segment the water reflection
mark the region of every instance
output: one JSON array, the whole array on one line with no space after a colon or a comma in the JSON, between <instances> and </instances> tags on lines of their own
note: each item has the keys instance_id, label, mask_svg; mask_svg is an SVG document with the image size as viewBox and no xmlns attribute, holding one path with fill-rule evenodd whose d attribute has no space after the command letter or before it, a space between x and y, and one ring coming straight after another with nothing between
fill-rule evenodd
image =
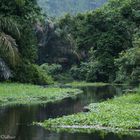
<instances>
[{"instance_id":1,"label":"water reflection","mask_svg":"<svg viewBox=\"0 0 140 140\"><path fill-rule=\"evenodd\" d=\"M123 90L128 88L129 87L115 86L105 86L103 87L87 87L83 88L84 92L83 94L79 95L79 96L76 100L68 99L64 100L62 103L52 104L47 105L47 106L43 105L31 106L18 106L4 107L0 108L0 135L5 135L16 136L16 140L139 140L140 138L140 137L135 137L125 136L121 137L112 133L110 133L104 136L102 133L86 134L74 133L76 134L63 133L57 134L59 133L52 133L40 127L31 125L33 121L42 121L48 118L55 118L59 116L76 113L82 111L84 106L88 105L90 103L97 102L111 98L115 96L116 95L121 95Z\"/></svg>"}]
</instances>

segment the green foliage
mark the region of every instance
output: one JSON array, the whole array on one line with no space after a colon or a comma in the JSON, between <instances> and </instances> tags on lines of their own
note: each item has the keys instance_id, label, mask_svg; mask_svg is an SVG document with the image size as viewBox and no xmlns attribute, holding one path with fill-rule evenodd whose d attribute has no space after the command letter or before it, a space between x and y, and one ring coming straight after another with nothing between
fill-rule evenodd
<instances>
[{"instance_id":1,"label":"green foliage","mask_svg":"<svg viewBox=\"0 0 140 140\"><path fill-rule=\"evenodd\" d=\"M53 76L54 75L56 75L62 73L62 66L59 64L52 64L50 65L46 63L44 64L43 64L39 67L41 68L47 73Z\"/></svg>"},{"instance_id":2,"label":"green foliage","mask_svg":"<svg viewBox=\"0 0 140 140\"><path fill-rule=\"evenodd\" d=\"M139 58L140 54L140 33L138 28L137 31L134 35L133 38L133 48L127 50L121 53L120 52L119 59L118 57L115 61L116 66L118 69L116 73L117 74L116 78L116 82L124 82L128 83L139 84L140 80L140 71L139 73L140 67L140 56Z\"/></svg>"},{"instance_id":3,"label":"green foliage","mask_svg":"<svg viewBox=\"0 0 140 140\"><path fill-rule=\"evenodd\" d=\"M37 5L36 0L16 0L10 1L6 0L4 1L0 0L0 6L1 4L0 11L0 57L2 57L6 63L8 69L8 66L12 72L12 80L27 83L27 82L31 83L40 84L48 84L53 82L52 78L42 70L37 65L33 64L37 59L37 45L38 47L36 35L34 29L34 23L42 18L42 16L40 13L40 9ZM18 61L18 62L17 66L13 64ZM29 63L25 63L26 60Z\"/></svg>"},{"instance_id":4,"label":"green foliage","mask_svg":"<svg viewBox=\"0 0 140 140\"><path fill-rule=\"evenodd\" d=\"M35 35L35 32L33 30L33 25L31 24L25 23L19 28L21 28L20 30L22 31L21 36L18 42L19 42L19 46L18 48L21 55L23 61L26 60L30 61L31 63L35 63L35 61L36 61L38 57L37 54L38 48L37 39Z\"/></svg>"},{"instance_id":5,"label":"green foliage","mask_svg":"<svg viewBox=\"0 0 140 140\"><path fill-rule=\"evenodd\" d=\"M50 64L47 63L43 64L39 67L48 74L52 76L54 80L60 82L60 83L64 83L68 82L73 81L73 79L70 73L68 72L70 71L65 71L62 67L62 65L58 64Z\"/></svg>"},{"instance_id":6,"label":"green foliage","mask_svg":"<svg viewBox=\"0 0 140 140\"><path fill-rule=\"evenodd\" d=\"M76 79L81 80L85 80L89 82L107 82L113 80L112 74L111 76L110 73L110 69L113 69L111 68L115 65L111 63L109 63L110 61L110 59L108 59L108 62L106 58L107 63L106 61L106 64L105 61L101 63L100 61L95 61L91 62L93 61L86 63L82 63L81 62L80 67L75 66L71 68L71 74L75 80Z\"/></svg>"},{"instance_id":7,"label":"green foliage","mask_svg":"<svg viewBox=\"0 0 140 140\"><path fill-rule=\"evenodd\" d=\"M90 11L86 13L82 14L78 14L75 16L67 15L53 23L49 21L46 25L40 25L40 31L42 35L41 41L36 39L35 33L33 29L35 21L36 22L41 24L42 16L40 13L40 9L37 5L36 0L24 0L4 1L0 0L1 5L0 10L0 40L1 48L5 48L9 50L9 58L18 58L16 54L20 55L20 66L25 65L24 62L27 61L29 65L35 63L37 59L39 64L46 63L56 63L61 64L63 70L68 70L72 65L76 65L71 68L71 73L73 77L77 80L83 80L91 82L113 82L116 78L116 81L120 82L125 81L139 83L139 65L135 57L132 53L129 59L128 54L129 56L129 50L133 52L136 55L137 50L131 48L139 48L139 34L140 30L139 25L140 21L139 10L140 5L139 0L111 0L104 6L94 11ZM13 72L14 78L12 79L17 79L16 74L20 75L19 68L14 68L10 64L5 58L7 58L6 53L0 53L0 57L4 58L6 64ZM60 68L57 66L54 65L44 68L47 74L56 75ZM57 10L56 6L61 3L63 10L64 5L68 8L65 1L60 1L48 1L46 2L55 7L54 10ZM133 59L133 64L129 64L126 66L124 60L131 62L129 60ZM67 4L71 3L73 5L80 1L67 1ZM90 1L82 1L80 4L85 6ZM19 81L30 81L34 83L37 83L28 76L30 80L18 80ZM40 42L44 45L38 49L37 47ZM80 7L80 8L73 12L76 13L77 11L85 10ZM18 34L20 30L20 38ZM21 75L25 74L21 71ZM1 55L5 54L5 57ZM20 79L24 79L24 76ZM129 69L130 65L132 67ZM36 56L39 55L39 58Z\"/></svg>"},{"instance_id":8,"label":"green foliage","mask_svg":"<svg viewBox=\"0 0 140 140\"><path fill-rule=\"evenodd\" d=\"M66 71L64 72L54 76L54 79L60 83L64 84L70 82L74 81L74 80L69 71Z\"/></svg>"},{"instance_id":9,"label":"green foliage","mask_svg":"<svg viewBox=\"0 0 140 140\"><path fill-rule=\"evenodd\" d=\"M6 80L10 78L11 76L12 78L11 70L10 70L8 65L11 65L9 66L13 67L18 63L20 59L18 50L17 45L15 38L19 38L20 34L19 30L16 23L12 18L5 17L0 15L0 79L2 80L6 79Z\"/></svg>"},{"instance_id":10,"label":"green foliage","mask_svg":"<svg viewBox=\"0 0 140 140\"><path fill-rule=\"evenodd\" d=\"M136 48L138 47L130 49L125 52L121 53L119 58L117 59L116 60L116 64L118 68L116 81L119 82L124 82L131 83L135 84L133 83L138 84L140 81L140 48Z\"/></svg>"},{"instance_id":11,"label":"green foliage","mask_svg":"<svg viewBox=\"0 0 140 140\"><path fill-rule=\"evenodd\" d=\"M69 131L70 128L72 131L73 132L80 130L84 132L90 132L94 131L95 130L106 129L110 131L116 132L120 132L127 131L128 134L132 129L132 131L139 128L140 126L139 122L140 112L140 108L139 110L140 105L139 103L140 97L139 93L135 94L132 94L124 95L121 97L117 97L114 99L109 100L104 102L98 103L96 103L89 105L90 112L86 113L80 113L72 115L60 117L60 118L46 120L43 124L44 127L51 130L56 130ZM86 128L90 128L90 130L91 131L88 131L89 129Z\"/></svg>"},{"instance_id":12,"label":"green foliage","mask_svg":"<svg viewBox=\"0 0 140 140\"><path fill-rule=\"evenodd\" d=\"M54 88L50 87L46 88L38 86L26 84L10 83L4 83L0 84L0 106L9 105L23 105L40 104L44 104L53 102L53 103L61 101L63 99L67 98L67 97L71 98L75 98L75 96L81 93L82 93L82 91L77 89L72 89L66 88L68 89L60 88Z\"/></svg>"},{"instance_id":13,"label":"green foliage","mask_svg":"<svg viewBox=\"0 0 140 140\"><path fill-rule=\"evenodd\" d=\"M79 66L81 67L73 66L70 70L70 72L73 78L79 80L85 80L87 75L87 73L89 69L87 63L83 63Z\"/></svg>"},{"instance_id":14,"label":"green foliage","mask_svg":"<svg viewBox=\"0 0 140 140\"><path fill-rule=\"evenodd\" d=\"M71 35L72 34L66 34L68 33L64 30L61 30L58 24L57 23L53 23L50 21L49 20L46 24L47 28L43 28L44 31L43 36L45 38L40 37L40 41L41 40L43 41L39 44L42 44L42 47L39 48L39 56L38 60L40 64L47 63L52 64L54 63L61 64L64 69L68 69L73 63L74 61L75 63L79 60L79 56L77 52L76 51L75 46L75 42Z\"/></svg>"},{"instance_id":15,"label":"green foliage","mask_svg":"<svg viewBox=\"0 0 140 140\"><path fill-rule=\"evenodd\" d=\"M117 65L115 65L115 61L119 56L120 53L124 51L134 47L134 38L139 32L139 8L140 4L138 0L120 0L114 1L116 0L110 0L108 4L101 8L100 9L83 14L79 14L74 17L67 15L63 18L59 20L59 24L60 28L69 34L74 38L75 44L75 48L76 52L78 52L81 57L82 62L80 62L81 64L71 69L73 77L76 79L80 80L94 81L113 82L117 77L116 73L117 69L119 69ZM138 69L133 73L136 81L138 80L136 75L138 74ZM83 67L83 62L87 62L85 64ZM133 69L136 68L132 66ZM128 75L125 76L128 77Z\"/></svg>"},{"instance_id":16,"label":"green foliage","mask_svg":"<svg viewBox=\"0 0 140 140\"><path fill-rule=\"evenodd\" d=\"M0 57L4 58L5 60L9 62L9 64L14 65L16 64L18 59L19 59L19 55L17 47L17 44L14 38L12 37L15 36L18 38L20 35L19 30L16 23L10 18L5 17L1 16L0 17Z\"/></svg>"},{"instance_id":17,"label":"green foliage","mask_svg":"<svg viewBox=\"0 0 140 140\"><path fill-rule=\"evenodd\" d=\"M24 6L25 4L25 0L15 0L16 4L19 6Z\"/></svg>"},{"instance_id":18,"label":"green foliage","mask_svg":"<svg viewBox=\"0 0 140 140\"><path fill-rule=\"evenodd\" d=\"M15 72L16 72L14 77L13 80L16 81L24 83L40 84L52 84L53 82L53 80L51 76L46 73L47 72L43 70L38 66L34 64L22 63L22 64L17 66Z\"/></svg>"}]
</instances>

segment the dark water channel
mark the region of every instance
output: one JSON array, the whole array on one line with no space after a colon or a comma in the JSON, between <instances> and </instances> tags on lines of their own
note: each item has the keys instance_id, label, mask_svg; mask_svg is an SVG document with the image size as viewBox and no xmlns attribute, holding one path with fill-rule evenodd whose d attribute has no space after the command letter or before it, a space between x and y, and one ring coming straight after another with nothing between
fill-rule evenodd
<instances>
[{"instance_id":1,"label":"dark water channel","mask_svg":"<svg viewBox=\"0 0 140 140\"><path fill-rule=\"evenodd\" d=\"M125 89L132 88L130 87L124 86L126 87L120 86L106 86L102 87L83 87L84 93L80 95L77 99L73 100L71 99L67 99L61 102L61 103L45 105L29 106L23 106L1 107L0 110L0 140L4 139L25 140L140 140L140 137L121 136L115 135L117 134L110 133L105 136L101 135L102 134L98 132L91 134L77 133L73 134L67 133L58 133L50 132L38 126L31 126L32 122L37 121L42 121L49 118L53 118L65 115L76 113L82 111L84 106L94 102L99 102L107 99L112 97L121 95Z\"/></svg>"}]
</instances>

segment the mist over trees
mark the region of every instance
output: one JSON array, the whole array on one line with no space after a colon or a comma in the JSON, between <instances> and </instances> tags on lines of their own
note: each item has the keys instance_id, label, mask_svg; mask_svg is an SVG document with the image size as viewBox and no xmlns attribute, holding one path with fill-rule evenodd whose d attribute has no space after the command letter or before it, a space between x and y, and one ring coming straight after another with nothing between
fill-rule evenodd
<instances>
[{"instance_id":1,"label":"mist over trees","mask_svg":"<svg viewBox=\"0 0 140 140\"><path fill-rule=\"evenodd\" d=\"M107 0L38 0L38 5L39 3L40 7L42 7L44 12L48 14L48 15L53 17L62 16L67 13L69 13L75 15L75 14L91 10L95 9L99 7L104 4Z\"/></svg>"}]
</instances>

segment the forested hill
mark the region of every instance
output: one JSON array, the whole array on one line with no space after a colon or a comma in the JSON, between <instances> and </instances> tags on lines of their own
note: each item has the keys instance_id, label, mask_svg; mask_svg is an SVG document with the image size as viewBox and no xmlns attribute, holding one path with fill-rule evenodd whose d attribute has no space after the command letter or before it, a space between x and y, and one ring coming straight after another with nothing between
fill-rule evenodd
<instances>
[{"instance_id":1,"label":"forested hill","mask_svg":"<svg viewBox=\"0 0 140 140\"><path fill-rule=\"evenodd\" d=\"M0 0L0 77L0 81L8 80L25 83L44 84L53 83L53 79L57 81L70 81L74 80L92 82L106 82L127 83L140 84L140 0L109 0L105 6L102 6L96 10L82 14L78 14L75 16L68 14L55 20L55 22L48 20L45 24L45 18L42 14L40 9L37 4L36 0L15 0L11 1L7 0ZM51 7L46 14L48 15L51 10L53 14L56 9L58 15L62 14L64 10L69 11L68 6L73 13L97 7L101 4L98 0L88 5L89 0L75 0L75 5L73 0L58 0L60 1L52 0L48 1L48 5L42 4L47 8Z\"/></svg>"},{"instance_id":2,"label":"forested hill","mask_svg":"<svg viewBox=\"0 0 140 140\"><path fill-rule=\"evenodd\" d=\"M66 13L74 14L75 15L76 13L83 12L90 10L96 9L97 8L104 4L107 0L38 0L38 3L49 16L51 16L55 17L64 15Z\"/></svg>"}]
</instances>

